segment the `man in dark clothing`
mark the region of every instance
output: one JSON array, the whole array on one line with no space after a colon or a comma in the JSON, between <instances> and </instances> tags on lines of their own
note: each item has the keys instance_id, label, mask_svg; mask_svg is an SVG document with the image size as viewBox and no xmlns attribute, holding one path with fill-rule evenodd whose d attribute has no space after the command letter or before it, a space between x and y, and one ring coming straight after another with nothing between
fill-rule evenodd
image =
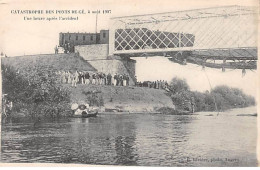
<instances>
[{"instance_id":1,"label":"man in dark clothing","mask_svg":"<svg viewBox=\"0 0 260 170\"><path fill-rule=\"evenodd\" d=\"M116 80L116 86L119 86L120 84L120 75L117 75Z\"/></svg>"},{"instance_id":2,"label":"man in dark clothing","mask_svg":"<svg viewBox=\"0 0 260 170\"><path fill-rule=\"evenodd\" d=\"M117 72L114 76L114 86L118 86L118 77Z\"/></svg>"},{"instance_id":3,"label":"man in dark clothing","mask_svg":"<svg viewBox=\"0 0 260 170\"><path fill-rule=\"evenodd\" d=\"M84 76L85 78L85 84L89 84L91 82L89 80L90 76L88 72L86 72Z\"/></svg>"},{"instance_id":4,"label":"man in dark clothing","mask_svg":"<svg viewBox=\"0 0 260 170\"><path fill-rule=\"evenodd\" d=\"M107 75L107 84L110 85L111 85L111 83L112 77L110 73Z\"/></svg>"},{"instance_id":5,"label":"man in dark clothing","mask_svg":"<svg viewBox=\"0 0 260 170\"><path fill-rule=\"evenodd\" d=\"M120 75L119 78L119 82L120 84L118 85L123 86L123 75Z\"/></svg>"},{"instance_id":6,"label":"man in dark clothing","mask_svg":"<svg viewBox=\"0 0 260 170\"><path fill-rule=\"evenodd\" d=\"M107 85L107 77L105 73L103 73L103 85Z\"/></svg>"},{"instance_id":7,"label":"man in dark clothing","mask_svg":"<svg viewBox=\"0 0 260 170\"><path fill-rule=\"evenodd\" d=\"M126 75L126 85L129 86L129 77L130 76Z\"/></svg>"},{"instance_id":8,"label":"man in dark clothing","mask_svg":"<svg viewBox=\"0 0 260 170\"><path fill-rule=\"evenodd\" d=\"M83 84L82 81L83 83L83 76L82 72L79 72L79 77L78 75L79 81L79 85L80 83Z\"/></svg>"}]
</instances>

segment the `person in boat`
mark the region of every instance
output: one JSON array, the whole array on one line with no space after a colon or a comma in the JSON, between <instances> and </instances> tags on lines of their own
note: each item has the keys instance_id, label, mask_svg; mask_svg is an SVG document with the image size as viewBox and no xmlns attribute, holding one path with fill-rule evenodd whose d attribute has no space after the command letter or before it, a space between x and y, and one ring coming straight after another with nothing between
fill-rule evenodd
<instances>
[{"instance_id":1,"label":"person in boat","mask_svg":"<svg viewBox=\"0 0 260 170\"><path fill-rule=\"evenodd\" d=\"M89 110L90 112L89 108L89 104L87 102L86 104L82 104L80 105L76 104L72 104L71 109L74 113L74 115L78 115L89 114Z\"/></svg>"}]
</instances>

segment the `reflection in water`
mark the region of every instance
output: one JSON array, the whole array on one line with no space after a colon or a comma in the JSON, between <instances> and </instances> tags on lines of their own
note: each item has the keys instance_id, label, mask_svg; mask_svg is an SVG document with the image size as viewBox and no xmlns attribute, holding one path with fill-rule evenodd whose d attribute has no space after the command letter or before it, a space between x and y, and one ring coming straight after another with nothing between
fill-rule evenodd
<instances>
[{"instance_id":1,"label":"reflection in water","mask_svg":"<svg viewBox=\"0 0 260 170\"><path fill-rule=\"evenodd\" d=\"M138 158L138 157L137 153L134 153L135 139L136 139L135 135L136 131L135 122L127 122L119 121L114 123L116 123L116 133L121 135L115 138L115 144L116 158L115 156L116 163L115 161L116 164L131 165L137 165L136 161ZM124 125L122 124L123 122L124 124Z\"/></svg>"},{"instance_id":2,"label":"reflection in water","mask_svg":"<svg viewBox=\"0 0 260 170\"><path fill-rule=\"evenodd\" d=\"M35 120L25 119L17 119L3 120L2 135L1 162L34 162L77 163L95 164L122 165L171 166L256 166L256 156L255 152L256 144L256 117L239 117L230 113L212 117L200 113L197 115L189 116L141 114L117 115L101 115L96 118L66 118L53 120L43 119L35 126ZM233 159L233 161L225 161L226 158Z\"/></svg>"}]
</instances>

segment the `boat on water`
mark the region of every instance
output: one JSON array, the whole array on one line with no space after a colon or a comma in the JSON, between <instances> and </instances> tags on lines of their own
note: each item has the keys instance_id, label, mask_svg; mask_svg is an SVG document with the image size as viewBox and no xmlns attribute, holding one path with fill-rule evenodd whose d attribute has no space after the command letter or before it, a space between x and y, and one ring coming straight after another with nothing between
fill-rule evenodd
<instances>
[{"instance_id":1,"label":"boat on water","mask_svg":"<svg viewBox=\"0 0 260 170\"><path fill-rule=\"evenodd\" d=\"M71 117L76 118L86 118L93 117L97 117L98 111L94 112L96 113L90 113L82 112L82 114L80 115L74 115Z\"/></svg>"},{"instance_id":2,"label":"boat on water","mask_svg":"<svg viewBox=\"0 0 260 170\"><path fill-rule=\"evenodd\" d=\"M71 108L73 113L72 117L77 118L83 118L96 117L98 113L98 110L93 108L90 108L88 104L82 104L80 105L76 104L72 104L72 107Z\"/></svg>"}]
</instances>

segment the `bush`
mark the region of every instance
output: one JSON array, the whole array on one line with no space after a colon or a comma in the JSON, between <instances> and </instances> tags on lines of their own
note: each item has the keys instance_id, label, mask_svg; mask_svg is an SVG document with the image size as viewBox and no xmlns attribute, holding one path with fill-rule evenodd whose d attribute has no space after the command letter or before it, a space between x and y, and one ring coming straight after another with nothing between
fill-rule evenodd
<instances>
[{"instance_id":1,"label":"bush","mask_svg":"<svg viewBox=\"0 0 260 170\"><path fill-rule=\"evenodd\" d=\"M224 111L228 109L234 108L238 108L247 107L253 105L255 105L255 101L253 97L248 95L245 95L242 90L241 90L237 88L231 88L227 86L223 85L215 87L210 93L206 92L202 93L197 91L193 92L188 89L190 89L186 81L175 77L176 78L173 78L169 85L169 90L170 90L168 94L172 99L172 100L176 106L176 109L181 110L188 111L192 111L192 106L194 106L195 111Z\"/></svg>"},{"instance_id":2,"label":"bush","mask_svg":"<svg viewBox=\"0 0 260 170\"><path fill-rule=\"evenodd\" d=\"M88 102L90 106L96 106L101 107L99 106L104 106L104 101L101 91L84 91L83 89L82 93L86 95L87 99Z\"/></svg>"},{"instance_id":3,"label":"bush","mask_svg":"<svg viewBox=\"0 0 260 170\"><path fill-rule=\"evenodd\" d=\"M24 112L31 116L49 116L54 117L64 115L69 109L69 101L70 103L69 91L60 85L57 78L52 68L45 68L37 66L31 67L24 70L17 70L10 66L2 65L3 94L8 94L8 98L14 103L14 112Z\"/></svg>"}]
</instances>

